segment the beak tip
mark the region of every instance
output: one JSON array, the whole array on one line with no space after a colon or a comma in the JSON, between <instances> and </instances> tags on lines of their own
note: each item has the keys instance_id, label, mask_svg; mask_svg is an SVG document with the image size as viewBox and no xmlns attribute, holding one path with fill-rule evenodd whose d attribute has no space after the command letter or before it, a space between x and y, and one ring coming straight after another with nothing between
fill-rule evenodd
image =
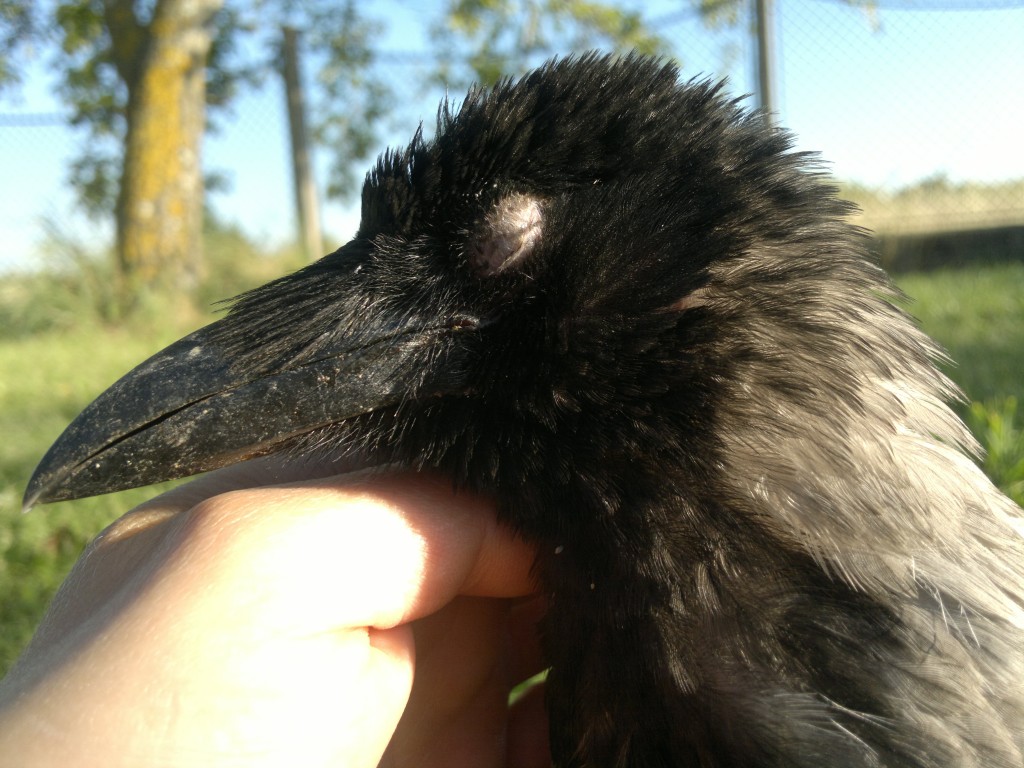
<instances>
[{"instance_id":1,"label":"beak tip","mask_svg":"<svg viewBox=\"0 0 1024 768\"><path fill-rule=\"evenodd\" d=\"M41 503L46 503L43 497L44 489L37 487L35 483L30 483L25 492L22 502L22 514L27 514L36 506Z\"/></svg>"},{"instance_id":2,"label":"beak tip","mask_svg":"<svg viewBox=\"0 0 1024 768\"><path fill-rule=\"evenodd\" d=\"M66 493L68 480L73 473L68 471L66 467L55 466L44 457L33 473L25 489L22 501L22 514L27 513L37 506L70 498Z\"/></svg>"}]
</instances>

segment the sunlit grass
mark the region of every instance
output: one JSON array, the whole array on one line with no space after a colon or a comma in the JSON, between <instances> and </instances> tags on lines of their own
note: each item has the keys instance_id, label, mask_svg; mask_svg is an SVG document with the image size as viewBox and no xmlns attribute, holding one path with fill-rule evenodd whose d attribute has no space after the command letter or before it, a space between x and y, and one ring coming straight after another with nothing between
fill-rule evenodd
<instances>
[{"instance_id":1,"label":"sunlit grass","mask_svg":"<svg viewBox=\"0 0 1024 768\"><path fill-rule=\"evenodd\" d=\"M909 311L918 318L925 330L944 346L953 361L945 370L962 388L971 401L982 401L1013 396L1024 403L1024 262L973 269L947 270L924 274L911 274L898 277L897 282L910 298Z\"/></svg>"},{"instance_id":2,"label":"sunlit grass","mask_svg":"<svg viewBox=\"0 0 1024 768\"><path fill-rule=\"evenodd\" d=\"M1024 506L1024 410L1024 363L1024 263L1012 263L975 269L960 269L902 276L896 281L911 298L908 308L920 321L925 330L946 349L952 361L942 366L949 376L960 385L971 405L957 407L985 449L983 467L996 484Z\"/></svg>"},{"instance_id":3,"label":"sunlit grass","mask_svg":"<svg viewBox=\"0 0 1024 768\"><path fill-rule=\"evenodd\" d=\"M0 569L0 670L6 669L38 621L41 610L83 547L101 528L134 505L154 494L150 488L96 498L41 507L26 515L21 514L21 495L32 470L46 449L81 408L127 370L178 336L176 328L139 332L97 326L87 330L44 334L0 341Z\"/></svg>"}]
</instances>

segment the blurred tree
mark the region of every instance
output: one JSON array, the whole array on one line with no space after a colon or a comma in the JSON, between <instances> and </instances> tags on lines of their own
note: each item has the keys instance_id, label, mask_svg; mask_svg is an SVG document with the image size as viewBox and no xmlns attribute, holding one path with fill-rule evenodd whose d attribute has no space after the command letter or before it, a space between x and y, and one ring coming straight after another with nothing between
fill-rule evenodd
<instances>
[{"instance_id":1,"label":"blurred tree","mask_svg":"<svg viewBox=\"0 0 1024 768\"><path fill-rule=\"evenodd\" d=\"M376 131L393 104L392 92L374 69L376 45L384 26L361 15L351 0L183 0L59 0L41 4L33 0L0 0L0 90L19 82L22 62L32 49L57 50L50 63L60 75L60 94L71 109L72 122L86 131L86 140L70 169L70 179L84 209L94 217L114 215L120 294L127 309L145 289L194 287L202 270L200 243L204 181L201 168L201 139L242 87L255 85L280 65L280 29L286 25L304 30L305 55L316 66L312 136L335 157L328 194L338 196L356 190L355 171L378 144ZM542 55L589 47L665 53L669 44L644 26L639 12L587 0L451 0L438 12L435 76L450 80L455 88L471 77L488 83Z\"/></svg>"},{"instance_id":2,"label":"blurred tree","mask_svg":"<svg viewBox=\"0 0 1024 768\"><path fill-rule=\"evenodd\" d=\"M338 155L338 179L349 180L351 163L364 159L375 145L374 125L386 110L388 94L371 72L373 54L369 42L377 28L358 17L354 0L341 6L328 0L247 3L218 0L63 0L43 6L32 0L0 0L0 89L15 87L23 73L20 64L34 47L57 48L51 64L60 74L60 95L71 109L71 122L86 131L87 138L70 168L70 180L85 211L96 217L115 216L117 262L123 307L129 309L141 292L156 288L193 289L202 268L200 245L204 181L201 168L202 134L244 86L256 85L279 64L279 27L289 22L311 30L307 41L321 67L318 80L328 98L313 125L314 135ZM339 183L332 191L350 187Z\"/></svg>"},{"instance_id":3,"label":"blurred tree","mask_svg":"<svg viewBox=\"0 0 1024 768\"><path fill-rule=\"evenodd\" d=\"M670 55L673 46L645 20L639 5L627 10L616 2L597 2L590 0L446 0L444 12L431 29L439 64L434 79L459 91L472 80L490 84L503 75L523 71L553 53L594 48L619 51L634 50L647 54ZM750 0L679 0L676 9L665 14L667 19L685 12L696 13L707 28L732 27L745 23L758 35L755 48L758 55L759 95L762 104L772 108L772 42L776 33L768 12L772 4L770 0L755 3ZM862 9L874 28L878 27L877 0L836 0L844 4Z\"/></svg>"},{"instance_id":4,"label":"blurred tree","mask_svg":"<svg viewBox=\"0 0 1024 768\"><path fill-rule=\"evenodd\" d=\"M597 2L590 0L446 0L444 10L430 30L439 62L433 79L459 91L471 82L492 83L504 75L524 71L552 54L593 48L618 51L634 50L647 54L671 55L673 45L646 21L639 5L627 10L617 2ZM676 9L665 14L669 18L688 11L696 13L708 28L735 26L742 23L756 26L751 0L679 0ZM837 0L842 3L863 9L875 27L877 0Z\"/></svg>"},{"instance_id":5,"label":"blurred tree","mask_svg":"<svg viewBox=\"0 0 1024 768\"><path fill-rule=\"evenodd\" d=\"M206 64L215 32L211 22L223 0L157 0L148 19L142 19L130 0L107 0L103 5L103 18L110 42L107 61L112 64L123 87L123 154L115 208L119 273L126 282L122 297L135 297L139 289L166 283L173 287L194 287L199 279L202 200L201 142L205 127ZM57 9L60 22L83 8L66 5ZM66 51L76 24L64 23Z\"/></svg>"},{"instance_id":6,"label":"blurred tree","mask_svg":"<svg viewBox=\"0 0 1024 768\"><path fill-rule=\"evenodd\" d=\"M35 26L37 22L31 6L27 0L0 0L0 91L20 82L22 75L19 55L24 47L37 33Z\"/></svg>"},{"instance_id":7,"label":"blurred tree","mask_svg":"<svg viewBox=\"0 0 1024 768\"><path fill-rule=\"evenodd\" d=\"M624 9L615 3L592 2L588 0L448 0L443 13L431 31L438 57L437 80L458 90L472 81L490 84L507 74L523 71L536 62L553 54L596 48L623 51L634 50L649 54L666 54L670 49L669 42L646 27L640 11Z\"/></svg>"}]
</instances>

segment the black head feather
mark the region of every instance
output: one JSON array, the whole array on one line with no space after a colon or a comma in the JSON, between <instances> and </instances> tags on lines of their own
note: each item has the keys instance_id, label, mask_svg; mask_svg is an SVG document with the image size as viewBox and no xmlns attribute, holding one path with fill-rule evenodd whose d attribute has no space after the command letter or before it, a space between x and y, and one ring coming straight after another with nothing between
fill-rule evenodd
<instances>
[{"instance_id":1,"label":"black head feather","mask_svg":"<svg viewBox=\"0 0 1024 768\"><path fill-rule=\"evenodd\" d=\"M188 473L273 450L357 453L375 462L441 469L458 484L495 494L505 521L539 544L538 570L552 605L544 626L553 755L562 766L1020 766L1024 757L1024 554L1019 511L962 455L974 442L943 402L956 391L931 363L938 351L890 301L895 291L867 252L865 235L843 219L850 211L809 156L791 151L791 140L705 82L680 83L674 67L648 59L588 57L562 60L441 109L436 137L384 155L364 185L361 226L353 241L314 265L241 297L228 317L148 362L79 418L36 474L29 497L55 498ZM95 438L114 406L141 389L163 404ZM168 433L198 451L168 467L158 448ZM206 424L205 411L224 410L234 417L230 440ZM202 370L203 385L167 394L189 370ZM132 473L116 474L123 453L136 459ZM240 417L252 430L232 443ZM221 405L219 392L246 393ZM283 389L289 409L273 406Z\"/></svg>"}]
</instances>

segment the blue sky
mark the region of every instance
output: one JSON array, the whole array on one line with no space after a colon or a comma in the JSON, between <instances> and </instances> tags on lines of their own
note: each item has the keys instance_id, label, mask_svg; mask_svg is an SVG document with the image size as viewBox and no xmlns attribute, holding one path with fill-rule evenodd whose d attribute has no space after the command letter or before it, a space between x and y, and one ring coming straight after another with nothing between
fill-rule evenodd
<instances>
[{"instance_id":1,"label":"blue sky","mask_svg":"<svg viewBox=\"0 0 1024 768\"><path fill-rule=\"evenodd\" d=\"M1024 1L1002 0L959 0L962 8L1002 5L1004 9L935 12L908 8L940 4L921 0L883 1L875 17L834 0L777 0L780 122L797 133L799 148L820 151L838 177L891 188L941 173L956 181L1024 178L1024 152L1020 150L1024 111ZM11 116L63 112L44 58L34 62L18 98L0 101L0 226L5 234L0 269L33 264L38 259L42 217L49 216L94 248L110 241L110 226L77 215L66 181L67 162L75 153L81 135L63 126L11 126ZM283 97L279 83L271 77L262 89L239 100L220 132L205 141L204 164L228 175L232 188L212 199L216 210L260 240L274 245L290 237L293 222ZM674 42L686 76L707 75L726 77L736 95L753 92L752 52L746 26L709 31L687 12L686 0L643 3L645 17L664 20L658 31ZM407 142L419 119L430 125L442 92L422 88L414 67L391 62L384 64L387 75L402 84L398 93L403 106L388 128L382 146ZM391 21L382 48L392 51L425 51L432 4L390 0L374 4L374 12ZM323 226L336 238L346 238L358 224L354 204L323 202ZM317 157L320 187L325 186L328 158Z\"/></svg>"}]
</instances>

